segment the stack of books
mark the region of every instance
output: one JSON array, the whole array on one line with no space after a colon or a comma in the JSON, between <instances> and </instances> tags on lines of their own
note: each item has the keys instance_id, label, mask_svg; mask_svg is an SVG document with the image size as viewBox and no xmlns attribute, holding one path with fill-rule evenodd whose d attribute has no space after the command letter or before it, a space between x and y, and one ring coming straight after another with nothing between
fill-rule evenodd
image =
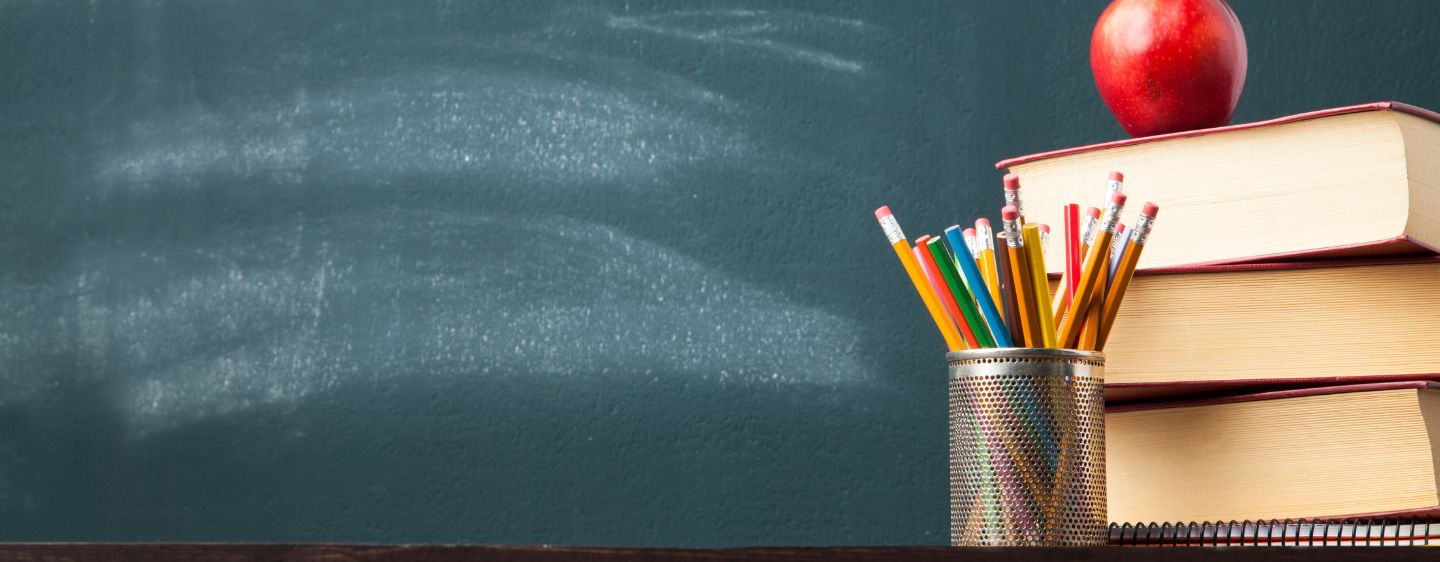
<instances>
[{"instance_id":1,"label":"stack of books","mask_svg":"<svg viewBox=\"0 0 1440 562\"><path fill-rule=\"evenodd\" d=\"M1155 231L1106 345L1108 509L1111 521L1141 530L1152 523L1321 519L1340 533L1347 521L1398 519L1408 525L1440 519L1440 256L1440 114L1399 103L1383 102L1314 112L1256 123L1136 139L1027 156L998 163L1023 181L1027 213L1037 222L1059 224L1065 203L1098 204L1109 172L1123 171L1127 193L1165 205L1164 226ZM1063 250L1052 244L1046 260L1053 280L1060 273Z\"/></svg>"}]
</instances>

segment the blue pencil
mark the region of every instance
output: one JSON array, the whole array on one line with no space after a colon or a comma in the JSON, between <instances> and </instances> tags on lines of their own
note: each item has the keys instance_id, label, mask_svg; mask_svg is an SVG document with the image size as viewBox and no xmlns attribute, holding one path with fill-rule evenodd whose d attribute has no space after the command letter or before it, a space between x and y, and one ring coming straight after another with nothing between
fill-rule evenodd
<instances>
[{"instance_id":1,"label":"blue pencil","mask_svg":"<svg viewBox=\"0 0 1440 562\"><path fill-rule=\"evenodd\" d=\"M995 303L986 287L985 283L973 256L964 242L962 229L958 226L951 226L944 231L945 236L951 247L952 253L968 285L972 288L971 292L979 305L983 316L998 347L1014 347L1014 344L1005 325L1002 321Z\"/></svg>"}]
</instances>

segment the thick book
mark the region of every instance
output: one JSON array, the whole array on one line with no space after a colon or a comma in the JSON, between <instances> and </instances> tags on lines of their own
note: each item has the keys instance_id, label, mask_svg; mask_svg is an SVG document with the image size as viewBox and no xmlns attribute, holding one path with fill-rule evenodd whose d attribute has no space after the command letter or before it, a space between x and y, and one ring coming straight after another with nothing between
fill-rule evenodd
<instances>
[{"instance_id":1,"label":"thick book","mask_svg":"<svg viewBox=\"0 0 1440 562\"><path fill-rule=\"evenodd\" d=\"M1339 519L1335 520L1269 520L1148 524L1110 524L1108 544L1114 546L1172 547L1177 546L1212 547L1259 546L1440 546L1440 523L1428 520L1390 521L1375 519Z\"/></svg>"},{"instance_id":2,"label":"thick book","mask_svg":"<svg viewBox=\"0 0 1440 562\"><path fill-rule=\"evenodd\" d=\"M1299 386L1440 378L1440 256L1219 266L1138 275L1133 279L1105 347L1107 398L1111 403L1175 395Z\"/></svg>"},{"instance_id":3,"label":"thick book","mask_svg":"<svg viewBox=\"0 0 1440 562\"><path fill-rule=\"evenodd\" d=\"M1316 111L1262 122L1125 140L1013 158L996 164L1020 176L1026 220L1060 226L1064 204L1101 207L1109 172L1123 171L1130 202L1155 201L1163 210L1139 264L1140 269L1189 265L1373 256L1434 252L1440 247L1440 114L1393 101ZM1051 244L1045 257L1048 270L1055 274L1063 270L1063 244ZM1122 222L1129 223L1137 211L1122 214Z\"/></svg>"},{"instance_id":4,"label":"thick book","mask_svg":"<svg viewBox=\"0 0 1440 562\"><path fill-rule=\"evenodd\" d=\"M1199 521L1301 518L1436 518L1440 513L1437 460L1440 451L1440 382L1405 382L1313 388L1212 399L1165 402L1110 408L1105 414L1108 515L1112 521Z\"/></svg>"}]
</instances>

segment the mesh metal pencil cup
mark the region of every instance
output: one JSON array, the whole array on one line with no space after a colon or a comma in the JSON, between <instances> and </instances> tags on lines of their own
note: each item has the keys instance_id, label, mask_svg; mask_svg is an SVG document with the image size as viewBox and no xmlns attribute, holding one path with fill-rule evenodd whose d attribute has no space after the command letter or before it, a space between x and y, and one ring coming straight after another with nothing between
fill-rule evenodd
<instances>
[{"instance_id":1,"label":"mesh metal pencil cup","mask_svg":"<svg viewBox=\"0 0 1440 562\"><path fill-rule=\"evenodd\" d=\"M991 348L948 353L951 522L951 543L955 546L1104 546L1107 538L1104 438L1103 353L1063 349Z\"/></svg>"}]
</instances>

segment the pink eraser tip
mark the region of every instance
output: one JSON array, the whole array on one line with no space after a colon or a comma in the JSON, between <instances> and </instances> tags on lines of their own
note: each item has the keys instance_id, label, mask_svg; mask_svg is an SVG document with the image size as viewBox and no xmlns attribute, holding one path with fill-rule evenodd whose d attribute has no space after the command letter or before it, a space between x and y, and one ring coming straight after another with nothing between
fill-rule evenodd
<instances>
[{"instance_id":1,"label":"pink eraser tip","mask_svg":"<svg viewBox=\"0 0 1440 562\"><path fill-rule=\"evenodd\" d=\"M1051 229L1050 228L1048 224L1043 224L1039 225L1039 230L1044 233L1049 233Z\"/></svg>"},{"instance_id":2,"label":"pink eraser tip","mask_svg":"<svg viewBox=\"0 0 1440 562\"><path fill-rule=\"evenodd\" d=\"M888 216L892 216L892 213L888 207L889 206L883 206L877 209L876 209L874 213L877 219L882 219Z\"/></svg>"},{"instance_id":3,"label":"pink eraser tip","mask_svg":"<svg viewBox=\"0 0 1440 562\"><path fill-rule=\"evenodd\" d=\"M1158 206L1152 202L1147 202L1144 206L1141 212L1142 215L1151 218L1155 218L1158 212Z\"/></svg>"},{"instance_id":4,"label":"pink eraser tip","mask_svg":"<svg viewBox=\"0 0 1440 562\"><path fill-rule=\"evenodd\" d=\"M1089 207L1086 211L1086 215L1092 218L1098 219L1101 215L1101 210L1095 207Z\"/></svg>"},{"instance_id":5,"label":"pink eraser tip","mask_svg":"<svg viewBox=\"0 0 1440 562\"><path fill-rule=\"evenodd\" d=\"M1007 173L1003 178L1004 186L1006 190L1016 190L1020 187L1018 175L1011 173Z\"/></svg>"},{"instance_id":6,"label":"pink eraser tip","mask_svg":"<svg viewBox=\"0 0 1440 562\"><path fill-rule=\"evenodd\" d=\"M1002 209L1002 219L1006 221L1013 221L1018 219L1019 215L1018 209L1014 206L1007 206Z\"/></svg>"},{"instance_id":7,"label":"pink eraser tip","mask_svg":"<svg viewBox=\"0 0 1440 562\"><path fill-rule=\"evenodd\" d=\"M976 220L977 226L988 228L990 227L990 223L987 218L980 218Z\"/></svg>"},{"instance_id":8,"label":"pink eraser tip","mask_svg":"<svg viewBox=\"0 0 1440 562\"><path fill-rule=\"evenodd\" d=\"M967 228L963 230L963 235L972 237L976 235L976 232L974 228Z\"/></svg>"},{"instance_id":9,"label":"pink eraser tip","mask_svg":"<svg viewBox=\"0 0 1440 562\"><path fill-rule=\"evenodd\" d=\"M1112 204L1119 206L1123 206L1126 202L1128 196L1124 193L1117 192L1113 195L1112 200Z\"/></svg>"},{"instance_id":10,"label":"pink eraser tip","mask_svg":"<svg viewBox=\"0 0 1440 562\"><path fill-rule=\"evenodd\" d=\"M1123 173L1117 171L1109 172L1108 179L1112 181L1123 181L1124 177Z\"/></svg>"},{"instance_id":11,"label":"pink eraser tip","mask_svg":"<svg viewBox=\"0 0 1440 562\"><path fill-rule=\"evenodd\" d=\"M1125 225L1122 223L1118 224L1117 225L1116 230L1116 234L1122 234L1126 229Z\"/></svg>"}]
</instances>

